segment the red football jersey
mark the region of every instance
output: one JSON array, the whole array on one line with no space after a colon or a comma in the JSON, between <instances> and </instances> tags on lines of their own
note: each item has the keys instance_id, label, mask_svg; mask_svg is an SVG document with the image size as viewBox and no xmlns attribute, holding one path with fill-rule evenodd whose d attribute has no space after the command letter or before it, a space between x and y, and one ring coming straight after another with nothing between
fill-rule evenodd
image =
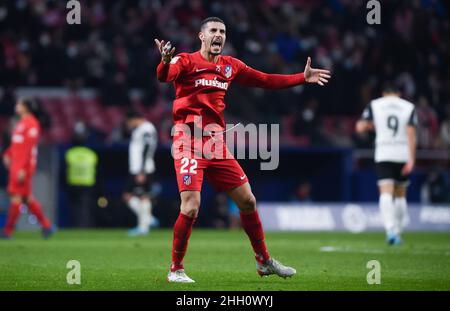
<instances>
[{"instance_id":1,"label":"red football jersey","mask_svg":"<svg viewBox=\"0 0 450 311\"><path fill-rule=\"evenodd\" d=\"M173 118L175 124L196 122L196 117L202 116L202 124L196 125L203 128L207 125L214 123L224 128L225 124L223 112L226 106L224 100L227 91L233 81L241 85L275 89L291 87L305 82L303 73L289 75L273 74L267 74L253 69L237 59L230 56L219 56L216 63L210 62L203 58L200 51L193 53L181 53L174 57L170 63L166 64L161 61L157 69L158 80L162 82L173 82L176 92L176 97L173 104Z\"/></svg>"},{"instance_id":2,"label":"red football jersey","mask_svg":"<svg viewBox=\"0 0 450 311\"><path fill-rule=\"evenodd\" d=\"M15 127L12 134L11 143L8 149L6 150L5 155L9 156L11 160L11 165L10 170L14 172L23 169L30 175L35 172L37 160L37 147L40 131L40 127L39 123L35 117L31 115L29 115L20 120Z\"/></svg>"}]
</instances>

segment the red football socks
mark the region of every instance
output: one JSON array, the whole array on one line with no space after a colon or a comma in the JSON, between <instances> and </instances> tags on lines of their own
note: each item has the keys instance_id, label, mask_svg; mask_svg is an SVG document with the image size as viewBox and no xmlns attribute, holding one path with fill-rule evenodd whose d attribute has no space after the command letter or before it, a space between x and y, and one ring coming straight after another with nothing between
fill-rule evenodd
<instances>
[{"instance_id":1,"label":"red football socks","mask_svg":"<svg viewBox=\"0 0 450 311\"><path fill-rule=\"evenodd\" d=\"M173 244L172 253L172 263L170 269L172 272L180 269L184 269L183 264L183 259L185 255L187 249L189 238L191 234L193 225L195 221L195 218L191 218L181 213L180 213L178 217L174 226Z\"/></svg>"},{"instance_id":2,"label":"red football socks","mask_svg":"<svg viewBox=\"0 0 450 311\"><path fill-rule=\"evenodd\" d=\"M11 203L10 206L8 213L6 224L4 228L4 232L7 236L11 235L14 229L15 224L17 220L20 215L20 208L21 204L19 203Z\"/></svg>"},{"instance_id":3,"label":"red football socks","mask_svg":"<svg viewBox=\"0 0 450 311\"><path fill-rule=\"evenodd\" d=\"M30 201L28 205L29 210L35 215L43 228L48 229L51 227L51 224L49 220L44 216L40 203L35 199L34 199Z\"/></svg>"},{"instance_id":4,"label":"red football socks","mask_svg":"<svg viewBox=\"0 0 450 311\"><path fill-rule=\"evenodd\" d=\"M261 222L257 210L249 214L244 214L240 211L240 216L242 225L249 238L254 251L256 260L261 263L264 264L270 257L267 250L264 239L264 234Z\"/></svg>"}]
</instances>

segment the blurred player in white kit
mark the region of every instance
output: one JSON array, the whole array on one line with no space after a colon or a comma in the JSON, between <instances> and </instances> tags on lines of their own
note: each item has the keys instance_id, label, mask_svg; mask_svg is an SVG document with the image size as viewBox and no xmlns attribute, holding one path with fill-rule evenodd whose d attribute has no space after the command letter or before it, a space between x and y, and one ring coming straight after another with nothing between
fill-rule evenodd
<instances>
[{"instance_id":1,"label":"blurred player in white kit","mask_svg":"<svg viewBox=\"0 0 450 311\"><path fill-rule=\"evenodd\" d=\"M384 86L382 97L371 101L364 111L361 118L356 125L356 132L361 133L375 129L376 134L375 149L375 159L379 191L379 205L386 232L387 243L391 245L401 245L401 234L408 220L407 204L406 195L409 176L415 166L417 116L414 104L401 98L399 89L392 84L388 83Z\"/></svg>"},{"instance_id":2,"label":"blurred player in white kit","mask_svg":"<svg viewBox=\"0 0 450 311\"><path fill-rule=\"evenodd\" d=\"M129 147L129 176L124 195L124 200L137 217L137 227L127 233L131 236L147 235L151 225L156 225L158 221L152 215L152 205L150 195L150 190L152 183L153 174L155 171L155 165L154 156L157 145L157 132L155 126L141 115L135 111L129 111L127 115L127 127L131 132L131 139Z\"/></svg>"}]
</instances>

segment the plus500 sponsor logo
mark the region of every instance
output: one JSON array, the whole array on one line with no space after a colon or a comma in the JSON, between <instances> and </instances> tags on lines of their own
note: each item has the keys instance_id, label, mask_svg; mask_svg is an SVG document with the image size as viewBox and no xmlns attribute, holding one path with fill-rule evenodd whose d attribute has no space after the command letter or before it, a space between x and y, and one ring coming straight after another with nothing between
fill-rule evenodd
<instances>
[{"instance_id":1,"label":"plus500 sponsor logo","mask_svg":"<svg viewBox=\"0 0 450 311\"><path fill-rule=\"evenodd\" d=\"M222 82L215 80L207 80L203 78L201 79L195 80L195 87L202 86L209 86L216 87L222 89L227 90L228 86L228 83L226 82Z\"/></svg>"}]
</instances>

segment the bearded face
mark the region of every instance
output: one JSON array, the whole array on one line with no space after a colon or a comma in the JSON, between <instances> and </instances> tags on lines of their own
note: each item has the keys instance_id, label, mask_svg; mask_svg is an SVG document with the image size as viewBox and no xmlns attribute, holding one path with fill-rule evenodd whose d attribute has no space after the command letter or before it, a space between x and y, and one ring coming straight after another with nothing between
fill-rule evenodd
<instances>
[{"instance_id":1,"label":"bearded face","mask_svg":"<svg viewBox=\"0 0 450 311\"><path fill-rule=\"evenodd\" d=\"M202 29L200 33L199 32L199 37L205 47L207 52L213 55L217 55L221 54L225 43L226 37L226 29L224 24L219 22L208 22Z\"/></svg>"}]
</instances>

